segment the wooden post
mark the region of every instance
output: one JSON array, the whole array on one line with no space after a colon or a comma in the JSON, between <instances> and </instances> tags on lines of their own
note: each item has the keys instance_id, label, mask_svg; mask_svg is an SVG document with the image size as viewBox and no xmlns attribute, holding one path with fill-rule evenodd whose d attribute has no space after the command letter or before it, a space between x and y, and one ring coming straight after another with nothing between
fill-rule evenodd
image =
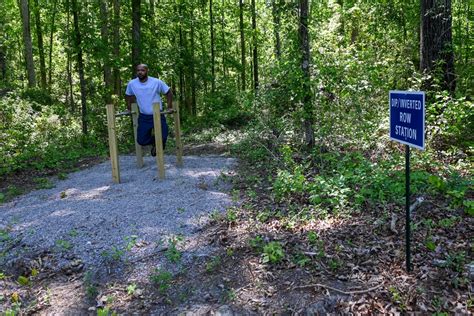
<instances>
[{"instance_id":1,"label":"wooden post","mask_svg":"<svg viewBox=\"0 0 474 316\"><path fill-rule=\"evenodd\" d=\"M173 102L173 108L175 111L173 117L174 115L175 134L176 140L177 160L177 166L182 168L183 164L182 156L183 154L183 148L181 140L180 116L179 113L179 102Z\"/></svg>"},{"instance_id":2,"label":"wooden post","mask_svg":"<svg viewBox=\"0 0 474 316\"><path fill-rule=\"evenodd\" d=\"M157 151L156 160L158 168L158 174L160 179L165 179L164 159L163 146L161 120L161 111L159 103L153 103L153 115L154 125L155 139L156 153Z\"/></svg>"},{"instance_id":3,"label":"wooden post","mask_svg":"<svg viewBox=\"0 0 474 316\"><path fill-rule=\"evenodd\" d=\"M117 139L116 135L115 118L115 109L113 104L107 104L107 123L108 127L109 145L110 156L112 168L112 174L113 182L120 183L120 175L118 155Z\"/></svg>"},{"instance_id":4,"label":"wooden post","mask_svg":"<svg viewBox=\"0 0 474 316\"><path fill-rule=\"evenodd\" d=\"M137 166L138 168L142 168L144 164L143 155L143 151L142 147L137 141L137 135L138 119L139 111L138 106L136 103L132 103L132 113L133 127L135 143L136 156L137 162Z\"/></svg>"}]
</instances>

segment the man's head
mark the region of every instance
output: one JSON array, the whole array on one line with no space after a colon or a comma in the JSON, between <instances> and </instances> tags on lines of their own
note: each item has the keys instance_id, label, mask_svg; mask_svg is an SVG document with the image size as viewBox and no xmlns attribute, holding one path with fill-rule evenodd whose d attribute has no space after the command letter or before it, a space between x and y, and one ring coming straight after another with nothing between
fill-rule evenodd
<instances>
[{"instance_id":1,"label":"man's head","mask_svg":"<svg viewBox=\"0 0 474 316\"><path fill-rule=\"evenodd\" d=\"M137 77L142 81L147 79L148 75L148 66L145 64L140 64L136 66Z\"/></svg>"}]
</instances>

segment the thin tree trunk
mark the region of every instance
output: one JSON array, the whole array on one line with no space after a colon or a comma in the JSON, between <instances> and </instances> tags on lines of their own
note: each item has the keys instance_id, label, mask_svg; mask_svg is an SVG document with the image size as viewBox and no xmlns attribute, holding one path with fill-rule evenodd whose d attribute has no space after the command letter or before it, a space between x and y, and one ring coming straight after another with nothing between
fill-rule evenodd
<instances>
[{"instance_id":1,"label":"thin tree trunk","mask_svg":"<svg viewBox=\"0 0 474 316\"><path fill-rule=\"evenodd\" d=\"M225 13L224 8L225 2L226 1L222 0L221 5L221 32L222 48L223 46L222 53L222 61L223 79L225 83L227 80L226 67L227 69L226 60L226 51L227 47L225 37Z\"/></svg>"},{"instance_id":2,"label":"thin tree trunk","mask_svg":"<svg viewBox=\"0 0 474 316\"><path fill-rule=\"evenodd\" d=\"M239 6L240 28L241 60L241 68L242 66L241 75L241 79L242 91L246 91L246 61L245 56L246 52L245 47L244 26L243 13L243 0L239 0Z\"/></svg>"},{"instance_id":3,"label":"thin tree trunk","mask_svg":"<svg viewBox=\"0 0 474 316\"><path fill-rule=\"evenodd\" d=\"M300 0L300 9L299 37L301 56L301 67L303 75L302 89L303 97L302 95L304 115L304 122L305 140L308 147L312 148L315 144L313 126L312 128L313 116L311 102L310 77L310 53L309 44L308 21L308 0Z\"/></svg>"},{"instance_id":4,"label":"thin tree trunk","mask_svg":"<svg viewBox=\"0 0 474 316\"><path fill-rule=\"evenodd\" d=\"M202 78L204 89L204 94L208 94L208 88L207 71L207 66L208 56L205 44L203 28L199 28L198 30L199 34L199 38L200 44L201 54L203 62L200 67L200 73ZM201 2L204 4L201 8L202 14L204 16L206 11L205 2Z\"/></svg>"},{"instance_id":5,"label":"thin tree trunk","mask_svg":"<svg viewBox=\"0 0 474 316\"><path fill-rule=\"evenodd\" d=\"M2 81L6 81L6 60L5 47L1 41L0 44L0 80Z\"/></svg>"},{"instance_id":6,"label":"thin tree trunk","mask_svg":"<svg viewBox=\"0 0 474 316\"><path fill-rule=\"evenodd\" d=\"M197 115L196 102L196 88L195 67L195 50L194 29L194 7L192 13L191 18L191 103L192 109L191 113L194 117L195 116Z\"/></svg>"},{"instance_id":7,"label":"thin tree trunk","mask_svg":"<svg viewBox=\"0 0 474 316\"><path fill-rule=\"evenodd\" d=\"M214 92L215 90L215 60L214 39L214 32L213 25L214 27L213 12L213 4L212 0L210 0L209 9L210 29L210 34L211 44L210 42L211 48L211 76L212 74L211 91Z\"/></svg>"},{"instance_id":8,"label":"thin tree trunk","mask_svg":"<svg viewBox=\"0 0 474 316\"><path fill-rule=\"evenodd\" d=\"M120 0L113 0L113 31L112 29L113 35L113 57L115 61L113 69L113 75L114 95L121 95L121 83L120 72L119 68L118 63L120 59Z\"/></svg>"},{"instance_id":9,"label":"thin tree trunk","mask_svg":"<svg viewBox=\"0 0 474 316\"><path fill-rule=\"evenodd\" d=\"M140 47L141 27L141 12L140 8L141 4L141 0L132 0L132 57L131 55L132 63L132 75L133 79L136 75L136 66L141 63L140 59L141 57L140 55L141 51Z\"/></svg>"},{"instance_id":10,"label":"thin tree trunk","mask_svg":"<svg viewBox=\"0 0 474 316\"><path fill-rule=\"evenodd\" d=\"M345 43L345 24L344 11L345 13L344 6L344 0L337 0L337 2L340 7L340 26L339 30L342 37L343 37Z\"/></svg>"},{"instance_id":11,"label":"thin tree trunk","mask_svg":"<svg viewBox=\"0 0 474 316\"><path fill-rule=\"evenodd\" d=\"M454 67L454 56L452 44L452 25L451 0L421 0L421 10L420 61L420 70L436 77L436 68L440 65L443 77L441 81L441 87L447 90L452 94L454 94L456 82ZM432 80L426 82L427 88L431 88Z\"/></svg>"},{"instance_id":12,"label":"thin tree trunk","mask_svg":"<svg viewBox=\"0 0 474 316\"><path fill-rule=\"evenodd\" d=\"M52 85L52 62L53 42L53 38L55 30L55 19L57 8L57 0L54 0L53 9L53 11L50 24L51 26L50 34L49 47L49 52L48 73L48 87L49 91L51 91Z\"/></svg>"},{"instance_id":13,"label":"thin tree trunk","mask_svg":"<svg viewBox=\"0 0 474 316\"><path fill-rule=\"evenodd\" d=\"M40 9L38 4L38 0L34 0L34 13L35 17L36 31L38 47L40 63L40 79L41 87L42 89L46 89L46 72L45 59L43 39L43 35L41 21Z\"/></svg>"},{"instance_id":14,"label":"thin tree trunk","mask_svg":"<svg viewBox=\"0 0 474 316\"><path fill-rule=\"evenodd\" d=\"M273 22L275 41L275 55L278 60L279 60L281 56L281 52L280 31L280 3L276 1L279 1L277 0L273 0L272 3L272 8Z\"/></svg>"},{"instance_id":15,"label":"thin tree trunk","mask_svg":"<svg viewBox=\"0 0 474 316\"><path fill-rule=\"evenodd\" d=\"M68 40L67 57L67 79L68 83L67 98L69 102L67 102L70 106L70 110L72 114L76 111L73 92L72 72L71 51L71 47L70 40ZM67 14L66 23L66 31L69 36L70 32L70 5L69 0L66 0L66 10Z\"/></svg>"},{"instance_id":16,"label":"thin tree trunk","mask_svg":"<svg viewBox=\"0 0 474 316\"><path fill-rule=\"evenodd\" d=\"M32 43L30 27L30 16L29 11L28 0L20 0L20 10L22 21L23 36L24 50L26 65L28 84L29 87L33 87L36 86L35 70L34 66L33 55Z\"/></svg>"},{"instance_id":17,"label":"thin tree trunk","mask_svg":"<svg viewBox=\"0 0 474 316\"><path fill-rule=\"evenodd\" d=\"M183 43L182 28L181 23L178 23L178 36L179 40L177 50L178 48L179 54L179 62L178 66L179 78L179 100L181 106L184 102L184 69L183 71L184 66L183 47ZM181 3L178 3L178 15L181 16L182 12L182 10Z\"/></svg>"},{"instance_id":18,"label":"thin tree trunk","mask_svg":"<svg viewBox=\"0 0 474 316\"><path fill-rule=\"evenodd\" d=\"M79 27L79 22L78 11L77 0L72 0L72 7L74 30L74 36L78 69L79 76L80 82L81 98L82 116L82 131L84 135L88 134L87 110L86 89L86 85L84 73L83 55L82 51L81 42L81 35Z\"/></svg>"},{"instance_id":19,"label":"thin tree trunk","mask_svg":"<svg viewBox=\"0 0 474 316\"><path fill-rule=\"evenodd\" d=\"M105 87L105 101L108 105L111 101L111 95L113 92L113 86L111 68L110 63L109 36L108 17L108 13L106 0L100 0L100 7L101 25L100 30L101 34L101 38L103 45L103 50L102 54L103 58L103 71Z\"/></svg>"},{"instance_id":20,"label":"thin tree trunk","mask_svg":"<svg viewBox=\"0 0 474 316\"><path fill-rule=\"evenodd\" d=\"M256 19L256 15L255 0L252 0L251 4L252 6L252 20L253 40L253 62L254 72L253 70L254 78L254 87L255 93L257 90L259 85L258 66L258 61L257 40L257 36Z\"/></svg>"},{"instance_id":21,"label":"thin tree trunk","mask_svg":"<svg viewBox=\"0 0 474 316\"><path fill-rule=\"evenodd\" d=\"M151 29L154 30L155 24L155 5L154 0L149 0L150 16Z\"/></svg>"}]
</instances>

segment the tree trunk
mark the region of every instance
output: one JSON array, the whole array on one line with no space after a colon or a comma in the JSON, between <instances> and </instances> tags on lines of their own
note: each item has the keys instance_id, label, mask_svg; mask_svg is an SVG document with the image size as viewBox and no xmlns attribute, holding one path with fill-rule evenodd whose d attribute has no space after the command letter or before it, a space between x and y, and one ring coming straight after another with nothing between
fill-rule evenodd
<instances>
[{"instance_id":1,"label":"tree trunk","mask_svg":"<svg viewBox=\"0 0 474 316\"><path fill-rule=\"evenodd\" d=\"M215 88L215 60L214 39L214 32L213 25L214 27L213 10L213 4L212 0L210 0L209 8L210 28L210 35L211 43L210 41L211 49L211 76L212 74L211 90L214 94Z\"/></svg>"},{"instance_id":2,"label":"tree trunk","mask_svg":"<svg viewBox=\"0 0 474 316\"><path fill-rule=\"evenodd\" d=\"M454 95L456 85L456 81L454 67L454 56L452 44L452 25L451 0L421 0L420 57L420 70L436 78L436 70L440 69L442 74L441 83L441 87ZM434 80L429 80L426 84L427 88L431 88Z\"/></svg>"},{"instance_id":3,"label":"tree trunk","mask_svg":"<svg viewBox=\"0 0 474 316\"><path fill-rule=\"evenodd\" d=\"M196 102L196 86L195 65L195 50L194 29L194 7L191 16L191 67L191 105L192 109L191 113L194 117L195 116L197 115Z\"/></svg>"},{"instance_id":4,"label":"tree trunk","mask_svg":"<svg viewBox=\"0 0 474 316\"><path fill-rule=\"evenodd\" d=\"M72 0L72 7L74 30L74 35L76 53L80 83L81 98L82 116L82 131L84 135L88 134L87 110L86 93L86 85L84 73L83 55L82 51L81 42L81 36L79 26L78 8L77 4L77 0Z\"/></svg>"},{"instance_id":5,"label":"tree trunk","mask_svg":"<svg viewBox=\"0 0 474 316\"><path fill-rule=\"evenodd\" d=\"M28 0L20 0L20 11L22 20L23 36L24 50L28 82L28 85L30 88L36 86L35 70L34 66L33 55L32 43L30 27L30 17L28 4Z\"/></svg>"},{"instance_id":6,"label":"tree trunk","mask_svg":"<svg viewBox=\"0 0 474 316\"><path fill-rule=\"evenodd\" d=\"M246 61L245 56L246 52L245 47L244 26L243 13L243 0L239 0L239 6L240 26L240 32L241 52L241 66L242 68L241 73L241 77L242 91L245 91L246 87L246 76L245 72L246 68Z\"/></svg>"},{"instance_id":7,"label":"tree trunk","mask_svg":"<svg viewBox=\"0 0 474 316\"><path fill-rule=\"evenodd\" d=\"M223 77L223 81L226 82L227 80L227 73L226 52L226 48L227 48L225 36L225 9L224 11L225 4L225 0L222 0L221 5L221 38L222 44L221 44L224 49L222 49L222 63Z\"/></svg>"},{"instance_id":8,"label":"tree trunk","mask_svg":"<svg viewBox=\"0 0 474 316\"><path fill-rule=\"evenodd\" d=\"M275 41L275 55L278 60L279 60L281 56L281 52L280 31L280 3L276 1L279 1L277 0L273 0L272 3L272 8L273 22Z\"/></svg>"},{"instance_id":9,"label":"tree trunk","mask_svg":"<svg viewBox=\"0 0 474 316\"><path fill-rule=\"evenodd\" d=\"M199 37L201 54L203 62L201 63L200 70L201 77L203 82L204 90L204 94L207 94L208 92L207 67L208 55L205 44L204 32L204 28L198 28ZM205 1L201 1L201 15L205 17L206 11L207 13L206 2Z\"/></svg>"},{"instance_id":10,"label":"tree trunk","mask_svg":"<svg viewBox=\"0 0 474 316\"><path fill-rule=\"evenodd\" d=\"M181 23L178 23L178 38L179 40L177 49L179 53L179 62L178 66L179 80L179 98L180 105L181 107L184 103L184 95L185 97L184 88L184 72L183 67L184 69L183 43L182 28ZM182 5L183 4L179 3L177 4L178 8L178 15L182 17Z\"/></svg>"},{"instance_id":11,"label":"tree trunk","mask_svg":"<svg viewBox=\"0 0 474 316\"><path fill-rule=\"evenodd\" d=\"M119 67L118 63L120 59L120 0L113 0L113 12L114 10L113 19L113 31L112 29L113 35L113 57L115 61L113 69L113 76L114 94L121 95L121 80Z\"/></svg>"},{"instance_id":12,"label":"tree trunk","mask_svg":"<svg viewBox=\"0 0 474 316\"><path fill-rule=\"evenodd\" d=\"M257 38L256 19L256 15L255 0L252 0L251 4L252 8L252 20L253 40L253 64L254 72L253 70L254 78L254 87L255 93L257 90L259 85L258 66L258 59L257 42Z\"/></svg>"},{"instance_id":13,"label":"tree trunk","mask_svg":"<svg viewBox=\"0 0 474 316\"><path fill-rule=\"evenodd\" d=\"M313 121L313 116L311 102L310 77L310 57L308 25L308 0L300 0L300 9L299 37L301 56L301 69L303 74L302 83L302 96L304 115L304 124L303 128L305 133L305 137L306 145L311 148L314 147L315 142L314 137L314 133L312 125Z\"/></svg>"},{"instance_id":14,"label":"tree trunk","mask_svg":"<svg viewBox=\"0 0 474 316\"><path fill-rule=\"evenodd\" d=\"M345 24L344 11L345 13L344 4L344 0L337 0L338 6L339 4L340 16L340 24L339 31L345 43Z\"/></svg>"},{"instance_id":15,"label":"tree trunk","mask_svg":"<svg viewBox=\"0 0 474 316\"><path fill-rule=\"evenodd\" d=\"M1 41L0 43L0 81L5 82L6 80L6 60L5 47L3 43Z\"/></svg>"},{"instance_id":16,"label":"tree trunk","mask_svg":"<svg viewBox=\"0 0 474 316\"><path fill-rule=\"evenodd\" d=\"M50 34L49 47L49 53L48 74L48 87L49 91L51 91L52 85L52 60L53 42L53 38L55 30L55 19L57 8L57 0L54 0L53 9L53 11L50 24L51 26Z\"/></svg>"},{"instance_id":17,"label":"tree trunk","mask_svg":"<svg viewBox=\"0 0 474 316\"><path fill-rule=\"evenodd\" d=\"M132 63L132 78L136 78L136 66L141 63L140 58L141 49L140 48L141 26L141 12L140 8L141 4L141 0L132 0L132 57L131 55Z\"/></svg>"},{"instance_id":18,"label":"tree trunk","mask_svg":"<svg viewBox=\"0 0 474 316\"><path fill-rule=\"evenodd\" d=\"M66 103L69 104L71 113L73 113L76 111L73 92L72 71L71 53L71 49L70 40L68 40L68 46L66 51L67 53L67 66L66 71L67 69L67 75L68 87L66 95ZM70 32L70 5L69 0L66 0L66 10L67 14L66 19L66 32L69 36Z\"/></svg>"},{"instance_id":19,"label":"tree trunk","mask_svg":"<svg viewBox=\"0 0 474 316\"><path fill-rule=\"evenodd\" d=\"M43 39L43 35L41 21L40 9L38 4L38 0L34 0L34 13L35 17L36 31L38 47L40 63L40 79L41 87L42 89L46 89L46 72L45 59Z\"/></svg>"},{"instance_id":20,"label":"tree trunk","mask_svg":"<svg viewBox=\"0 0 474 316\"><path fill-rule=\"evenodd\" d=\"M108 13L106 0L100 0L100 7L101 25L100 30L101 34L101 38L103 46L102 56L103 60L103 66L105 89L105 101L108 105L111 101L111 95L113 92L113 86L111 68L110 63L109 36L108 17Z\"/></svg>"}]
</instances>

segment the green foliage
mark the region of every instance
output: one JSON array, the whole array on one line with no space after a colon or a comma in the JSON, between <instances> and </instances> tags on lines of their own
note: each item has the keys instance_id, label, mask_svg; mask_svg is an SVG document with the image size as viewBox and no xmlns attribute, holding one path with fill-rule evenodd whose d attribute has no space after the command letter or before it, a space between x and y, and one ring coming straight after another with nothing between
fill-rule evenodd
<instances>
[{"instance_id":1,"label":"green foliage","mask_svg":"<svg viewBox=\"0 0 474 316\"><path fill-rule=\"evenodd\" d=\"M114 261L121 261L123 258L125 254L125 250L120 247L114 246L112 246L110 250L106 250L102 251L101 255L104 259Z\"/></svg>"},{"instance_id":2,"label":"green foliage","mask_svg":"<svg viewBox=\"0 0 474 316\"><path fill-rule=\"evenodd\" d=\"M405 192L405 173L400 168L402 156L395 156L387 160L372 162L358 152L340 153L322 153L314 152L314 161L317 161L317 165L304 164L295 162L288 147L284 145L282 159L286 169L277 169L272 191L278 201L284 201L290 198L297 198L326 211L333 213L362 210L366 205L393 203L403 205ZM451 207L458 208L464 206L468 214L472 204L466 197L466 193L472 182L458 175L458 173L447 170L442 176L429 173L421 169L422 165L433 164L432 159L427 162L426 157L413 157L414 163L410 176L412 194L434 193L443 195L451 200ZM319 174L314 174L314 169L319 170Z\"/></svg>"},{"instance_id":3,"label":"green foliage","mask_svg":"<svg viewBox=\"0 0 474 316\"><path fill-rule=\"evenodd\" d=\"M235 223L237 220L237 214L235 210L233 209L229 209L226 213L226 220L230 223Z\"/></svg>"},{"instance_id":4,"label":"green foliage","mask_svg":"<svg viewBox=\"0 0 474 316\"><path fill-rule=\"evenodd\" d=\"M450 217L446 218L440 220L438 223L440 227L447 229L451 228L459 221L459 217L455 216Z\"/></svg>"},{"instance_id":5,"label":"green foliage","mask_svg":"<svg viewBox=\"0 0 474 316\"><path fill-rule=\"evenodd\" d=\"M300 254L295 255L293 259L294 263L301 267L303 267L310 263L311 262L311 258L310 258L304 254L300 253Z\"/></svg>"},{"instance_id":6,"label":"green foliage","mask_svg":"<svg viewBox=\"0 0 474 316\"><path fill-rule=\"evenodd\" d=\"M134 246L136 245L138 236L136 235L130 235L132 236L127 236L124 238L126 242L126 244L124 250L127 251L131 251Z\"/></svg>"},{"instance_id":7,"label":"green foliage","mask_svg":"<svg viewBox=\"0 0 474 316\"><path fill-rule=\"evenodd\" d=\"M213 256L207 263L206 261L205 268L207 273L211 273L214 271L218 269L221 264L221 257L219 256Z\"/></svg>"},{"instance_id":8,"label":"green foliage","mask_svg":"<svg viewBox=\"0 0 474 316\"><path fill-rule=\"evenodd\" d=\"M7 309L4 313L4 316L16 316L17 314L17 312L16 311L11 309Z\"/></svg>"},{"instance_id":9,"label":"green foliage","mask_svg":"<svg viewBox=\"0 0 474 316\"><path fill-rule=\"evenodd\" d=\"M22 97L28 100L28 101L32 102L32 106L35 111L40 111L42 110L42 106L52 105L55 101L48 92L39 88L29 88L22 92Z\"/></svg>"},{"instance_id":10,"label":"green foliage","mask_svg":"<svg viewBox=\"0 0 474 316\"><path fill-rule=\"evenodd\" d=\"M282 155L282 159L287 170L278 170L276 178L274 182L273 187L275 195L278 200L282 200L290 196L290 195L301 194L303 193L305 189L307 184L306 179L303 173L303 166L299 165L293 161L292 155L293 151L289 146L283 146L281 149Z\"/></svg>"},{"instance_id":11,"label":"green foliage","mask_svg":"<svg viewBox=\"0 0 474 316\"><path fill-rule=\"evenodd\" d=\"M54 187L54 185L49 179L45 178L35 178L34 180L36 184L36 188L39 189L49 189Z\"/></svg>"},{"instance_id":12,"label":"green foliage","mask_svg":"<svg viewBox=\"0 0 474 316\"><path fill-rule=\"evenodd\" d=\"M30 280L27 277L23 276L19 276L17 280L18 283L23 286L26 286L30 284Z\"/></svg>"},{"instance_id":13,"label":"green foliage","mask_svg":"<svg viewBox=\"0 0 474 316\"><path fill-rule=\"evenodd\" d=\"M130 295L134 295L136 292L137 288L137 284L133 283L131 284L129 284L126 289L127 290L127 294Z\"/></svg>"},{"instance_id":14,"label":"green foliage","mask_svg":"<svg viewBox=\"0 0 474 316\"><path fill-rule=\"evenodd\" d=\"M274 241L267 243L263 248L262 261L264 263L277 264L281 262L284 259L285 255L283 248L281 244L281 243Z\"/></svg>"},{"instance_id":15,"label":"green foliage","mask_svg":"<svg viewBox=\"0 0 474 316\"><path fill-rule=\"evenodd\" d=\"M97 316L115 316L118 314L112 311L111 311L109 307L105 307L97 309Z\"/></svg>"},{"instance_id":16,"label":"green foliage","mask_svg":"<svg viewBox=\"0 0 474 316\"><path fill-rule=\"evenodd\" d=\"M435 250L437 246L432 237L430 235L425 241L425 245L428 250L431 251L435 251Z\"/></svg>"},{"instance_id":17,"label":"green foliage","mask_svg":"<svg viewBox=\"0 0 474 316\"><path fill-rule=\"evenodd\" d=\"M171 262L173 263L177 263L181 260L182 254L177 248L177 243L183 239L179 237L175 237L177 238L172 238L168 243L168 248L165 253L166 258Z\"/></svg>"},{"instance_id":18,"label":"green foliage","mask_svg":"<svg viewBox=\"0 0 474 316\"><path fill-rule=\"evenodd\" d=\"M161 270L157 268L150 276L150 281L157 287L160 294L165 295L169 289L170 288L173 276L171 272L163 270Z\"/></svg>"},{"instance_id":19,"label":"green foliage","mask_svg":"<svg viewBox=\"0 0 474 316\"><path fill-rule=\"evenodd\" d=\"M100 142L96 142L91 138L90 140L84 139L85 143L77 140L82 139L80 127L71 116L55 114L56 106L43 107L40 112L34 110L34 103L22 98L14 93L10 93L0 99L0 137L1 141L0 152L3 162L0 166L0 175L4 175L18 170L31 169L41 170L48 169L67 168L79 158L84 156L95 155L103 153L106 147ZM88 142L95 142L94 146L82 146ZM47 184L41 181L40 186Z\"/></svg>"},{"instance_id":20,"label":"green foliage","mask_svg":"<svg viewBox=\"0 0 474 316\"><path fill-rule=\"evenodd\" d=\"M99 292L96 285L93 281L93 276L91 271L87 271L84 276L83 281L84 279L84 284L86 291L86 296L90 299L95 299Z\"/></svg>"},{"instance_id":21,"label":"green foliage","mask_svg":"<svg viewBox=\"0 0 474 316\"><path fill-rule=\"evenodd\" d=\"M68 251L72 249L72 244L67 240L61 239L59 239L55 241L55 245L58 251L60 251L64 252Z\"/></svg>"},{"instance_id":22,"label":"green foliage","mask_svg":"<svg viewBox=\"0 0 474 316\"><path fill-rule=\"evenodd\" d=\"M463 202L463 204L466 214L472 217L474 217L474 200L472 200L468 199Z\"/></svg>"},{"instance_id":23,"label":"green foliage","mask_svg":"<svg viewBox=\"0 0 474 316\"><path fill-rule=\"evenodd\" d=\"M434 102L427 109L427 125L432 133L432 138L436 147L443 148L449 148L455 143L463 148L468 148L474 141L474 137L472 131L474 131L474 102L469 100L464 96L457 98L453 98L445 92L434 94Z\"/></svg>"},{"instance_id":24,"label":"green foliage","mask_svg":"<svg viewBox=\"0 0 474 316\"><path fill-rule=\"evenodd\" d=\"M262 236L255 236L255 237L249 240L249 243L252 248L256 250L260 250L263 249L264 241Z\"/></svg>"},{"instance_id":25,"label":"green foliage","mask_svg":"<svg viewBox=\"0 0 474 316\"><path fill-rule=\"evenodd\" d=\"M462 273L464 271L466 262L466 256L465 252L461 251L461 252L448 253L446 257L446 261L444 265L444 267L448 268L456 272Z\"/></svg>"}]
</instances>

